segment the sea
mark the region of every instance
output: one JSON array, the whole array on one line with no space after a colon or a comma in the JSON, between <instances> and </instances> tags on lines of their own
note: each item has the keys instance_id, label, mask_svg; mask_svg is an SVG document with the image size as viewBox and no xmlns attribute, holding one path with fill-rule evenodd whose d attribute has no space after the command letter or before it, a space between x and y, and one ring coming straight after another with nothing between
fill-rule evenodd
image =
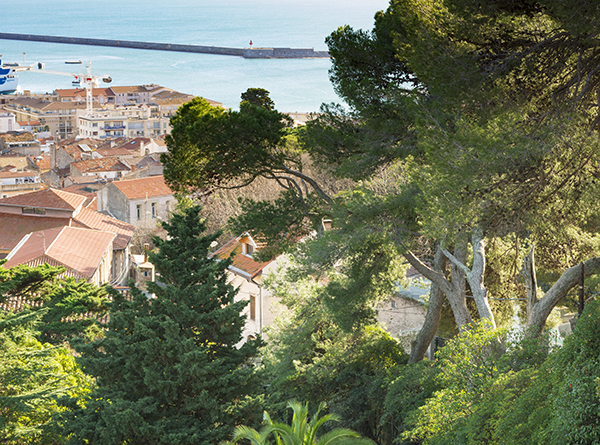
<instances>
[{"instance_id":1,"label":"sea","mask_svg":"<svg viewBox=\"0 0 600 445\"><path fill-rule=\"evenodd\" d=\"M2 32L32 34L231 47L248 47L251 40L254 47L280 47L326 49L325 38L340 26L348 25L355 29L372 30L375 12L387 9L390 0L106 0L93 2L77 0L19 0L4 3L2 7ZM0 40L0 54L4 62L32 64L45 63L45 70L64 74L51 74L35 71L19 73L20 89L36 93L46 93L58 88L71 88L72 74L85 71L85 63L91 62L92 74L110 76L113 80L111 86L156 84L223 103L226 108L238 109L240 95L250 87L263 88L269 91L277 109L284 112L317 112L322 103L341 102L330 83L328 73L332 62L328 59L247 59L232 56L170 52L21 41ZM76 60L84 61L83 65L64 64Z\"/></svg>"}]
</instances>

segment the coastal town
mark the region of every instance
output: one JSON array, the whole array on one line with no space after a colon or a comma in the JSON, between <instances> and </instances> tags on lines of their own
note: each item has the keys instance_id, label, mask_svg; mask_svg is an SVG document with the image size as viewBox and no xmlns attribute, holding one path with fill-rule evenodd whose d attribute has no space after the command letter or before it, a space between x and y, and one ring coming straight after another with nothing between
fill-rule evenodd
<instances>
[{"instance_id":1,"label":"coastal town","mask_svg":"<svg viewBox=\"0 0 600 445\"><path fill-rule=\"evenodd\" d=\"M587 0L515 2L448 0L335 0L316 2L175 0L167 5L156 1L85 3L64 0L22 1L4 7L0 73L0 444L5 445L482 445L600 444L600 117L600 2Z\"/></svg>"},{"instance_id":2,"label":"coastal town","mask_svg":"<svg viewBox=\"0 0 600 445\"><path fill-rule=\"evenodd\" d=\"M33 266L45 263L66 268L64 276L84 280L99 286L109 284L127 293L129 279L144 288L144 281L156 279L153 266L144 259L150 237L160 231L160 221L168 221L176 205L176 197L165 183L160 155L168 150L163 138L171 132L170 119L180 106L195 97L158 85L91 87L91 103L85 88L58 89L50 94L13 94L0 96L0 253L0 259L6 259L5 269L20 264ZM254 262L250 255L242 255L247 260L234 262L234 268L251 287L240 294L251 302L248 308L249 321L245 336L254 337L275 319L271 301L260 285L260 274L269 263ZM245 235L224 247L229 254L237 248L240 255L251 238ZM309 114L292 113L293 125L303 125ZM5 309L21 307L23 302L17 299L2 304ZM222 103L208 99L211 106L224 108Z\"/></svg>"}]
</instances>

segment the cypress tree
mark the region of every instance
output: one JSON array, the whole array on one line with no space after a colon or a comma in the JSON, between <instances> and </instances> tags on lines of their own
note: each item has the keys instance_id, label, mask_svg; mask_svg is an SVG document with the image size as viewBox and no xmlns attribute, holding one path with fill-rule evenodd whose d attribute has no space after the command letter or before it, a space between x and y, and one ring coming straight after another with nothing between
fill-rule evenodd
<instances>
[{"instance_id":1,"label":"cypress tree","mask_svg":"<svg viewBox=\"0 0 600 445\"><path fill-rule=\"evenodd\" d=\"M250 363L261 340L249 341L238 349L245 318L241 313L247 301L234 302L236 291L227 281L226 271L230 261L216 261L208 257L210 246L219 234L201 236L206 227L198 215L199 207L193 207L173 216L169 223L162 223L168 234L167 240L153 239L159 252L150 254L149 260L155 265L161 284L149 283L147 288L156 298L149 298L139 289L132 287L133 300L129 301L115 292L105 339L81 346L83 370L97 378L98 387L91 395L85 408L74 408L63 418L64 434L71 434L71 443L122 444L216 444L230 436L234 426L244 423L258 423L261 412L258 377Z\"/></svg>"}]
</instances>

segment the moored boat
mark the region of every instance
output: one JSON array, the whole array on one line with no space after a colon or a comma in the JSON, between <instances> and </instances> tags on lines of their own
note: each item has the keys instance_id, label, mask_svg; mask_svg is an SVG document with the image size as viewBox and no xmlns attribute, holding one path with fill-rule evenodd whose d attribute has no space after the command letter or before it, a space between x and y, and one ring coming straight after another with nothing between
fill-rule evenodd
<instances>
[{"instance_id":1,"label":"moored boat","mask_svg":"<svg viewBox=\"0 0 600 445\"><path fill-rule=\"evenodd\" d=\"M18 76L13 72L14 65L8 64L2 64L2 61L0 59L0 94L8 94L13 93L17 90L18 82Z\"/></svg>"}]
</instances>

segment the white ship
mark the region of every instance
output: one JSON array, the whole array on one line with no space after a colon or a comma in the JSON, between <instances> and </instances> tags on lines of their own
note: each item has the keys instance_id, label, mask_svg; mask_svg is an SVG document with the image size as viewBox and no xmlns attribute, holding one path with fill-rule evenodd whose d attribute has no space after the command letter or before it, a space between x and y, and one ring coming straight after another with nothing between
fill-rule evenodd
<instances>
[{"instance_id":1,"label":"white ship","mask_svg":"<svg viewBox=\"0 0 600 445\"><path fill-rule=\"evenodd\" d=\"M0 94L8 94L13 93L16 91L18 84L18 77L15 73L14 68L18 67L21 68L16 64L2 64L0 59Z\"/></svg>"}]
</instances>

